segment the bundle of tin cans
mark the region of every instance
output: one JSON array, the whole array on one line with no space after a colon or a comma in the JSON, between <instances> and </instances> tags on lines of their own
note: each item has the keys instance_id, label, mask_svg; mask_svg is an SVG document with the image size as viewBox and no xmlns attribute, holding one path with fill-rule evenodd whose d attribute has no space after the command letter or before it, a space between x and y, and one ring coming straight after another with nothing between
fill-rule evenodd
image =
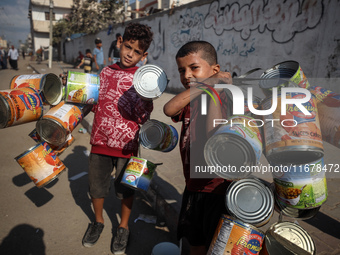
<instances>
[{"instance_id":1,"label":"bundle of tin cans","mask_svg":"<svg viewBox=\"0 0 340 255\"><path fill-rule=\"evenodd\" d=\"M224 171L216 171L217 176L233 181L226 192L226 205L230 216L222 216L209 250L208 254L316 254L315 245L310 235L300 226L294 223L280 221L274 224L264 233L256 228L267 223L275 208L283 215L297 219L308 219L316 215L328 197L325 170L323 140L339 147L340 136L340 96L334 92L318 87L311 87L299 64L294 61L287 61L278 64L262 73L259 85L264 92L265 98L257 101L254 107L264 110L271 109L275 100L278 107L266 118L279 121L270 121L262 120L262 126L258 125L252 114L230 117L226 124L221 126L211 138L209 138L204 149L204 154L207 164L211 166L235 166L235 172L228 168ZM266 185L260 179L248 178L252 171L236 171L241 168L246 170L257 164L262 152L262 148L271 168L273 183ZM297 90L285 90L282 96L280 90L286 87L302 88L311 92L311 97L302 104L309 114L305 114L294 101L288 99L300 99L307 96ZM282 114L281 107L285 106L285 114ZM284 100L290 104L280 104ZM262 135L264 142L262 146ZM278 94L273 93L274 89Z\"/></svg>"},{"instance_id":2,"label":"bundle of tin cans","mask_svg":"<svg viewBox=\"0 0 340 255\"><path fill-rule=\"evenodd\" d=\"M37 143L14 159L18 162L37 187L42 187L49 183L59 176L65 169L64 163L57 157L74 142L74 138L71 133L98 100L99 88L99 77L96 75L68 71L68 81L66 87L63 86L59 77L52 73L46 74L22 75L15 76L11 81L9 90L0 91L0 128L5 128L17 125L36 121L36 128L28 134Z\"/></svg>"}]
</instances>

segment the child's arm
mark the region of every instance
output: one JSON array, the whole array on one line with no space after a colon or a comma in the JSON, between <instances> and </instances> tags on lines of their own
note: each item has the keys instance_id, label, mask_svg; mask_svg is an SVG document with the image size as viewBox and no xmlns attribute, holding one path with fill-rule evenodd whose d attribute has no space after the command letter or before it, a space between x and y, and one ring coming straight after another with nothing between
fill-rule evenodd
<instances>
[{"instance_id":1,"label":"child's arm","mask_svg":"<svg viewBox=\"0 0 340 255\"><path fill-rule=\"evenodd\" d=\"M206 131L207 137L209 137L215 132L218 127L214 127L214 119L221 119L223 118L222 111L222 107L217 96L213 93L212 93L217 103L216 102L216 106L214 102L210 97L208 108L207 118L206 127ZM216 83L220 83L231 84L232 82L232 77L230 73L228 72L220 72L212 76L214 82ZM215 89L220 95L222 91L224 90L222 89ZM210 84L206 81L208 85L212 85L214 84ZM227 102L223 102L221 103L225 103ZM218 79L218 81L215 80Z\"/></svg>"},{"instance_id":2,"label":"child's arm","mask_svg":"<svg viewBox=\"0 0 340 255\"><path fill-rule=\"evenodd\" d=\"M184 91L174 97L164 105L163 110L164 114L168 116L169 117L173 117L179 114L184 107L189 104L191 100L192 100L201 94L203 91L197 88L193 87L191 87L191 88Z\"/></svg>"},{"instance_id":3,"label":"child's arm","mask_svg":"<svg viewBox=\"0 0 340 255\"><path fill-rule=\"evenodd\" d=\"M83 65L85 60L84 61L84 57L81 61L81 62L77 67L79 70L80 66L82 66Z\"/></svg>"}]
</instances>

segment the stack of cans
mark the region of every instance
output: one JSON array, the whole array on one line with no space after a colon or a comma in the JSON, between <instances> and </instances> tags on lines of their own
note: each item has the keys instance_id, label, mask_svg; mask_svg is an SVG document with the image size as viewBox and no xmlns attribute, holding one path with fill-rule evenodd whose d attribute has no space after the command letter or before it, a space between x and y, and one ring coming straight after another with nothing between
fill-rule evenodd
<instances>
[{"instance_id":1,"label":"stack of cans","mask_svg":"<svg viewBox=\"0 0 340 255\"><path fill-rule=\"evenodd\" d=\"M98 100L99 88L99 76L92 74L87 74L69 71L66 89L57 75L51 73L47 74L21 75L15 76L11 81L9 90L0 91L0 128L5 128L30 122L36 121L36 128L28 134L36 143L36 144L15 158L15 159L28 175L34 183L39 188L44 186L59 176L65 169L65 167L58 157L61 153L73 143L74 139L71 133Z\"/></svg>"},{"instance_id":2,"label":"stack of cans","mask_svg":"<svg viewBox=\"0 0 340 255\"><path fill-rule=\"evenodd\" d=\"M256 125L256 120L251 120L255 115L248 111L246 116L232 116L224 126L219 127L215 134L207 141L204 153L207 164L211 166L233 164L238 168L256 165L262 152L262 135L263 137L263 152L270 165L276 171L271 171L273 180L272 184L267 184L259 179L249 177L249 172L239 171L215 172L218 176L232 181L226 193L226 208L231 216L223 216L213 238L208 254L251 254L273 255L280 254L316 254L315 245L310 235L301 227L295 223L281 220L269 227L265 234L255 228L265 225L269 220L273 213L274 208L284 215L294 219L308 219L315 216L327 199L328 194L325 170L323 140L340 148L340 96L334 92L318 87L311 87L298 62L294 61L287 61L278 64L263 72L259 80L259 87L263 90L264 98L254 107L264 110L270 110L276 101L277 107L265 118L273 121L262 120L262 125ZM311 98L302 104L309 114L305 114L293 100L305 98L311 91ZM243 125L230 124L234 119ZM306 88L306 95L300 90ZM283 89L287 87L298 89Z\"/></svg>"}]
</instances>

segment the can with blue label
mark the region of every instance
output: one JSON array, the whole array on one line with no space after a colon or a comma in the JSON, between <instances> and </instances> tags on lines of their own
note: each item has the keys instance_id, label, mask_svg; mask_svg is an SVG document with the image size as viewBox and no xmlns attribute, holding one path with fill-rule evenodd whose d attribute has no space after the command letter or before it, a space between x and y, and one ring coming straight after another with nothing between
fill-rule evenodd
<instances>
[{"instance_id":1,"label":"can with blue label","mask_svg":"<svg viewBox=\"0 0 340 255\"><path fill-rule=\"evenodd\" d=\"M222 178L230 180L236 180L244 178L250 175L252 171L240 171L242 167L255 165L259 162L262 152L262 138L258 123L254 118L244 115L235 115L228 119L228 123L220 126L214 134L213 136L208 139L204 147L204 157L207 164L209 166L215 167L217 169L225 169L225 167L230 167L225 171L216 171L214 172Z\"/></svg>"},{"instance_id":2,"label":"can with blue label","mask_svg":"<svg viewBox=\"0 0 340 255\"><path fill-rule=\"evenodd\" d=\"M124 171L124 173L121 182L122 184L126 185L131 188L136 189L147 191L148 189L157 165L145 159L132 156L129 161Z\"/></svg>"},{"instance_id":3,"label":"can with blue label","mask_svg":"<svg viewBox=\"0 0 340 255\"><path fill-rule=\"evenodd\" d=\"M265 116L264 125L265 155L270 163L279 163L284 164L288 163L297 164L302 164L309 163L322 158L324 154L322 137L317 106L314 95L308 102L302 104L311 115L305 115L296 104L286 104L286 115L281 115L281 94L278 94L277 99L277 106L275 111L271 114ZM272 97L267 97L262 103L262 109L266 110L272 108ZM305 97L305 94L289 92L285 94L287 99L301 98Z\"/></svg>"},{"instance_id":4,"label":"can with blue label","mask_svg":"<svg viewBox=\"0 0 340 255\"><path fill-rule=\"evenodd\" d=\"M220 219L213 238L208 251L207 255L223 255L227 254L250 255L248 254L257 255L260 253L265 236L264 232L257 228L251 225L227 215L223 215Z\"/></svg>"},{"instance_id":5,"label":"can with blue label","mask_svg":"<svg viewBox=\"0 0 340 255\"><path fill-rule=\"evenodd\" d=\"M172 126L157 120L151 119L153 120L149 120L141 127L139 135L141 145L145 148L165 152L169 152L173 150L176 146L178 141L178 134L176 129Z\"/></svg>"}]
</instances>

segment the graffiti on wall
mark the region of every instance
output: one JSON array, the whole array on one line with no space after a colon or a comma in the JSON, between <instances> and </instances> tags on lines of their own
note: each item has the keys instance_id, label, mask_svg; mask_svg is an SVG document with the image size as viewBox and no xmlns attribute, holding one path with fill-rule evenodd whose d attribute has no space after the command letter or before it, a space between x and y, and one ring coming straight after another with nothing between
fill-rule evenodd
<instances>
[{"instance_id":1,"label":"graffiti on wall","mask_svg":"<svg viewBox=\"0 0 340 255\"><path fill-rule=\"evenodd\" d=\"M233 30L239 32L242 39L247 41L250 37L253 30L263 34L267 30L271 32L272 39L278 43L286 43L293 39L296 33L300 33L306 30L315 28L321 21L324 11L324 6L321 0L288 0L284 1L264 0L262 1L252 1L251 3L240 6L239 2L230 3L220 7L220 1L215 1L210 4L208 12L204 20L204 25L207 29L212 27L217 35L221 35L225 31L229 31Z\"/></svg>"},{"instance_id":2,"label":"graffiti on wall","mask_svg":"<svg viewBox=\"0 0 340 255\"><path fill-rule=\"evenodd\" d=\"M204 19L203 15L197 12L192 15L191 10L192 9L187 9L185 14L180 16L179 25L179 29L171 35L171 43L177 48L181 46L190 41L199 40L203 40Z\"/></svg>"},{"instance_id":3,"label":"graffiti on wall","mask_svg":"<svg viewBox=\"0 0 340 255\"><path fill-rule=\"evenodd\" d=\"M152 31L154 32L153 41L152 41L148 51L151 56L153 60L157 60L163 53L164 55L165 50L164 31L164 29L162 29L161 22L162 21L159 21L158 26L158 31L154 30Z\"/></svg>"},{"instance_id":4,"label":"graffiti on wall","mask_svg":"<svg viewBox=\"0 0 340 255\"><path fill-rule=\"evenodd\" d=\"M235 38L232 38L230 47L225 47L224 44L225 40L223 39L219 39L219 44L217 48L217 52L221 52L221 54L225 56L229 56L236 55L242 57L249 57L247 56L255 51L255 40L254 38L248 42L242 42L239 44L236 43L234 39Z\"/></svg>"}]
</instances>

